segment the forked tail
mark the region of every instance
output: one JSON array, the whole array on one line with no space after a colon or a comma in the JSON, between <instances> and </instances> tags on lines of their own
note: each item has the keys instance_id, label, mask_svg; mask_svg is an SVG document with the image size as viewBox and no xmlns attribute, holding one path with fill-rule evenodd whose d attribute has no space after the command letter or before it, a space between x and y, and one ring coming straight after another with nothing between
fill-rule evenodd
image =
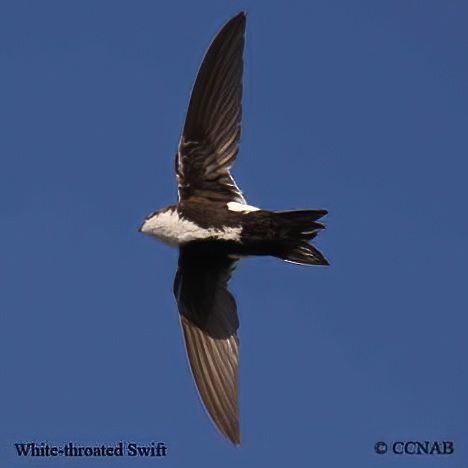
<instances>
[{"instance_id":1,"label":"forked tail","mask_svg":"<svg viewBox=\"0 0 468 468\"><path fill-rule=\"evenodd\" d=\"M322 253L308 242L314 238L320 230L326 227L322 224L316 221L328 213L326 210L296 210L292 211L275 212L275 214L281 221L283 228L286 232L286 239L281 241L276 248L275 256L288 262L305 265L330 265Z\"/></svg>"}]
</instances>

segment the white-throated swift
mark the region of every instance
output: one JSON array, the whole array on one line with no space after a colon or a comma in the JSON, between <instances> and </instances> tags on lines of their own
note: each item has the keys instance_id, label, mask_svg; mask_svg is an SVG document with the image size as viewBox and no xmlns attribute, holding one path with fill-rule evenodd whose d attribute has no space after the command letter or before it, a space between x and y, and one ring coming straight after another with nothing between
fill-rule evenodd
<instances>
[{"instance_id":1,"label":"white-throated swift","mask_svg":"<svg viewBox=\"0 0 468 468\"><path fill-rule=\"evenodd\" d=\"M309 243L324 226L316 221L328 212L323 210L267 211L249 205L229 172L238 153L241 130L243 57L245 37L246 14L242 12L227 23L216 36L205 54L192 91L187 114L175 161L175 168L178 187L178 203L159 210L148 216L140 228L141 232L179 249L179 260L174 286L187 353L193 375L202 401L220 432L236 445L240 444L238 397L238 371L239 341L237 333L239 324L235 299L228 289L228 282L240 257L256 255L277 257L288 262L304 265L328 265L327 261L321 253Z\"/></svg>"}]
</instances>

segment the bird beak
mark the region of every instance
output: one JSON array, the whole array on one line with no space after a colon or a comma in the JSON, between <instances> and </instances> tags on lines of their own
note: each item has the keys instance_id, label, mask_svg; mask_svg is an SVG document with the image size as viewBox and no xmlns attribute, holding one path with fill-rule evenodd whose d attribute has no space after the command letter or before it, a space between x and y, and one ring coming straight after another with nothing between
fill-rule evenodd
<instances>
[{"instance_id":1,"label":"bird beak","mask_svg":"<svg viewBox=\"0 0 468 468\"><path fill-rule=\"evenodd\" d=\"M140 233L147 234L148 232L148 228L147 224L148 220L146 218L144 221L138 229L139 234Z\"/></svg>"}]
</instances>

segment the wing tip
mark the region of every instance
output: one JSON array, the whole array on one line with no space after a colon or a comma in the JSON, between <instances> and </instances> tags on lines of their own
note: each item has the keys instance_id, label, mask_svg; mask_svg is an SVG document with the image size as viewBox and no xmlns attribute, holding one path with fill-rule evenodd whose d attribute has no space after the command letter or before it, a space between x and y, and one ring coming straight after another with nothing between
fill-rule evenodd
<instances>
[{"instance_id":1,"label":"wing tip","mask_svg":"<svg viewBox=\"0 0 468 468\"><path fill-rule=\"evenodd\" d=\"M241 444L240 435L238 435L238 437L231 439L230 439L233 444L236 448L240 448Z\"/></svg>"},{"instance_id":2,"label":"wing tip","mask_svg":"<svg viewBox=\"0 0 468 468\"><path fill-rule=\"evenodd\" d=\"M223 28L229 28L229 26L233 26L234 25L239 26L243 29L245 27L247 15L247 11L245 10L241 10L238 14L233 17L227 22Z\"/></svg>"},{"instance_id":3,"label":"wing tip","mask_svg":"<svg viewBox=\"0 0 468 468\"><path fill-rule=\"evenodd\" d=\"M241 441L240 432L239 421L237 421L235 427L233 428L229 428L232 430L224 430L219 426L217 426L219 431L238 449L241 445Z\"/></svg>"}]
</instances>

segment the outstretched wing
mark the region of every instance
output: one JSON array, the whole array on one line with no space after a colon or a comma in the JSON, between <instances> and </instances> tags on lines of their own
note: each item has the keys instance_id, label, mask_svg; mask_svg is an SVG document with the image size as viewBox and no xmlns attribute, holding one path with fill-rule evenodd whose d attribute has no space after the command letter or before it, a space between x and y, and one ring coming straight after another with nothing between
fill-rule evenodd
<instances>
[{"instance_id":1,"label":"outstretched wing","mask_svg":"<svg viewBox=\"0 0 468 468\"><path fill-rule=\"evenodd\" d=\"M203 245L190 244L180 248L179 265L174 284L174 291L178 304L187 353L194 378L201 398L209 414L221 433L236 445L240 445L239 411L238 406L238 366L239 344L237 333L239 324L235 299L229 291L227 285L236 262L223 254L207 251Z\"/></svg>"},{"instance_id":2,"label":"outstretched wing","mask_svg":"<svg viewBox=\"0 0 468 468\"><path fill-rule=\"evenodd\" d=\"M244 40L246 20L246 16L243 12L230 20L216 36L205 55L192 92L185 123L176 158L176 173L178 184L179 200L185 200L191 197L199 197L214 201L219 201L245 203L245 199L236 184L229 171L237 155L241 129L242 108L241 108Z\"/></svg>"}]
</instances>

